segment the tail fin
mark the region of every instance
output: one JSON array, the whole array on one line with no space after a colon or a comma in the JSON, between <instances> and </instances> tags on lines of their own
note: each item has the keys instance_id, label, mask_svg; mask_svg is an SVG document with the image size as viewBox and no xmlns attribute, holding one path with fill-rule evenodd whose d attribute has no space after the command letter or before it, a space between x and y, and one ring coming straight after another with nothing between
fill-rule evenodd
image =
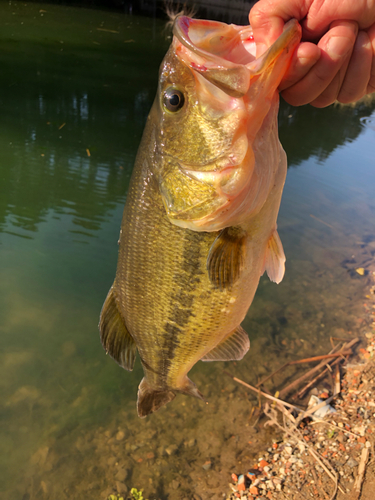
<instances>
[{"instance_id":1,"label":"tail fin","mask_svg":"<svg viewBox=\"0 0 375 500\"><path fill-rule=\"evenodd\" d=\"M154 412L174 399L176 395L173 390L157 391L152 388L145 378L143 378L138 389L138 395L137 408L139 417L143 418ZM177 391L200 399L205 402L207 402L194 383L186 376L184 386L176 390Z\"/></svg>"},{"instance_id":2,"label":"tail fin","mask_svg":"<svg viewBox=\"0 0 375 500\"><path fill-rule=\"evenodd\" d=\"M169 390L163 391L155 391L149 384L145 378L143 378L139 386L138 391L138 395L137 408L139 417L143 418L150 414L156 411L161 407L165 405L171 401L175 398L175 393Z\"/></svg>"}]
</instances>

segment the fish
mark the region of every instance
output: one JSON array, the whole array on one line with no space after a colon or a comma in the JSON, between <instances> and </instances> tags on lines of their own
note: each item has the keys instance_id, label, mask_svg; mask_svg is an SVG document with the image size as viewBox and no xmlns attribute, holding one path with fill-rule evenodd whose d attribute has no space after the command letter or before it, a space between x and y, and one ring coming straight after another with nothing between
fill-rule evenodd
<instances>
[{"instance_id":1,"label":"fish","mask_svg":"<svg viewBox=\"0 0 375 500\"><path fill-rule=\"evenodd\" d=\"M258 58L251 27L178 16L174 23L172 43L161 64L157 93L147 120L135 162L127 196L120 231L118 260L116 274L101 311L99 326L101 341L106 352L125 370L133 370L137 351L145 374L138 388L137 410L139 418L145 417L173 400L178 392L206 400L188 376L190 369L199 361L225 361L242 359L249 349L250 341L241 324L252 302L261 276L266 271L272 281L279 283L285 274L285 256L277 228L277 219L287 168L286 155L278 139L277 119L279 100L278 87L301 37L301 28L296 20L288 21L281 36Z\"/></svg>"}]
</instances>

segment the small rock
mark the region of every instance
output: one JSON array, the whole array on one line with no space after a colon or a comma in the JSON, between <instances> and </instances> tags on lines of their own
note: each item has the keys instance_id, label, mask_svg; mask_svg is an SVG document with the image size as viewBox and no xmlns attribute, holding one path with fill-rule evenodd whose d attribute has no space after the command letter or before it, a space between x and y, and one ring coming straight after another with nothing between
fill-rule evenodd
<instances>
[{"instance_id":1,"label":"small rock","mask_svg":"<svg viewBox=\"0 0 375 500\"><path fill-rule=\"evenodd\" d=\"M157 451L160 457L161 456L165 456L166 454L166 450L164 446L160 446L157 450Z\"/></svg>"},{"instance_id":2,"label":"small rock","mask_svg":"<svg viewBox=\"0 0 375 500\"><path fill-rule=\"evenodd\" d=\"M116 481L116 488L118 493L122 494L126 494L128 491L128 490L127 486L123 483L119 481Z\"/></svg>"},{"instance_id":3,"label":"small rock","mask_svg":"<svg viewBox=\"0 0 375 500\"><path fill-rule=\"evenodd\" d=\"M170 456L173 455L177 452L178 448L179 447L175 444L173 444L169 446L165 449L166 453Z\"/></svg>"},{"instance_id":4,"label":"small rock","mask_svg":"<svg viewBox=\"0 0 375 500\"><path fill-rule=\"evenodd\" d=\"M259 491L257 487L255 486L250 486L249 491L252 495L258 495Z\"/></svg>"},{"instance_id":5,"label":"small rock","mask_svg":"<svg viewBox=\"0 0 375 500\"><path fill-rule=\"evenodd\" d=\"M265 483L267 488L270 489L275 489L275 487L272 481L273 480L267 480Z\"/></svg>"},{"instance_id":6,"label":"small rock","mask_svg":"<svg viewBox=\"0 0 375 500\"><path fill-rule=\"evenodd\" d=\"M209 470L211 468L212 464L210 460L206 461L202 466L203 469L205 470Z\"/></svg>"},{"instance_id":7,"label":"small rock","mask_svg":"<svg viewBox=\"0 0 375 500\"><path fill-rule=\"evenodd\" d=\"M195 438L191 438L191 439L187 441L184 443L186 447L190 448L195 446L196 444L196 440Z\"/></svg>"},{"instance_id":8,"label":"small rock","mask_svg":"<svg viewBox=\"0 0 375 500\"><path fill-rule=\"evenodd\" d=\"M353 468L357 466L358 466L358 462L354 459L352 457L350 458L349 459L346 464L348 467Z\"/></svg>"},{"instance_id":9,"label":"small rock","mask_svg":"<svg viewBox=\"0 0 375 500\"><path fill-rule=\"evenodd\" d=\"M180 485L179 481L175 480L173 480L170 485L174 490L177 490L180 486Z\"/></svg>"},{"instance_id":10,"label":"small rock","mask_svg":"<svg viewBox=\"0 0 375 500\"><path fill-rule=\"evenodd\" d=\"M298 450L299 448L300 453L303 453L304 452L306 447L305 446L303 443L299 443L298 446Z\"/></svg>"},{"instance_id":11,"label":"small rock","mask_svg":"<svg viewBox=\"0 0 375 500\"><path fill-rule=\"evenodd\" d=\"M123 468L121 469L119 469L115 476L115 479L120 482L122 482L127 478L128 474L128 470Z\"/></svg>"},{"instance_id":12,"label":"small rock","mask_svg":"<svg viewBox=\"0 0 375 500\"><path fill-rule=\"evenodd\" d=\"M107 499L108 496L112 493L113 493L113 489L109 487L109 488L106 489L101 492L101 494L100 494L103 499Z\"/></svg>"},{"instance_id":13,"label":"small rock","mask_svg":"<svg viewBox=\"0 0 375 500\"><path fill-rule=\"evenodd\" d=\"M116 435L116 440L119 441L123 440L125 436L125 433L122 431L118 431Z\"/></svg>"}]
</instances>

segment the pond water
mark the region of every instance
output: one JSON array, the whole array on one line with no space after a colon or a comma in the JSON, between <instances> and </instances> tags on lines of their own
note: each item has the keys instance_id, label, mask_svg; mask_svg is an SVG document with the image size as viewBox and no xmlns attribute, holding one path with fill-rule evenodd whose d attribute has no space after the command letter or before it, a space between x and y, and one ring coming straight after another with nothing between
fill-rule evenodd
<instances>
[{"instance_id":1,"label":"pond water","mask_svg":"<svg viewBox=\"0 0 375 500\"><path fill-rule=\"evenodd\" d=\"M227 489L231 471L237 466L249 464L266 437L250 424L251 409L257 401L223 373L223 368L252 384L288 360L329 352L331 336L351 337L364 331L360 319L368 277L355 272L375 256L375 164L374 159L375 125L374 103L317 110L310 107L295 109L283 104L280 113L280 136L289 157L289 168L279 219L279 230L287 258L287 273L279 287L263 276L255 299L243 325L250 335L252 348L242 363L197 363L190 376L209 400L208 405L181 395L157 413L141 421L136 415L136 393L143 372L138 361L132 374L122 370L102 351L97 326L101 306L113 279L117 260L117 241L124 202L136 150L156 88L158 67L168 44L161 21L98 11L13 2L0 3L1 33L0 112L0 391L0 498L16 500L106 498L109 494L124 493L132 487L143 488L148 499L220 498ZM288 371L269 384L270 391L281 387L290 375Z\"/></svg>"}]
</instances>

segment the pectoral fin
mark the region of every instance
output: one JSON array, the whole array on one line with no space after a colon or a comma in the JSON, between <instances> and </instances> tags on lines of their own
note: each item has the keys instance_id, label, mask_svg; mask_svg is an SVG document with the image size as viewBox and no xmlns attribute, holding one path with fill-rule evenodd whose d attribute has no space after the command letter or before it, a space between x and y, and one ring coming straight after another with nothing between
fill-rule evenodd
<instances>
[{"instance_id":1,"label":"pectoral fin","mask_svg":"<svg viewBox=\"0 0 375 500\"><path fill-rule=\"evenodd\" d=\"M265 262L265 269L267 273L270 280L278 284L282 281L285 271L285 262L286 260L282 244L279 236L277 230L275 230L272 235L268 242L266 251Z\"/></svg>"},{"instance_id":2,"label":"pectoral fin","mask_svg":"<svg viewBox=\"0 0 375 500\"><path fill-rule=\"evenodd\" d=\"M250 341L248 336L244 329L240 326L235 329L233 333L204 356L201 360L204 361L222 361L241 360L248 351L250 347Z\"/></svg>"},{"instance_id":3,"label":"pectoral fin","mask_svg":"<svg viewBox=\"0 0 375 500\"><path fill-rule=\"evenodd\" d=\"M210 249L207 259L207 269L210 280L214 286L222 290L231 287L239 278L244 266L245 256L245 250L246 232L240 228L236 227L231 227L223 229L213 243Z\"/></svg>"},{"instance_id":4,"label":"pectoral fin","mask_svg":"<svg viewBox=\"0 0 375 500\"><path fill-rule=\"evenodd\" d=\"M125 369L131 372L134 365L136 353L136 346L134 341L127 329L123 319L118 309L116 302L115 293L112 286L105 301L101 312L99 326L101 341L106 353L109 353L113 359Z\"/></svg>"}]
</instances>

